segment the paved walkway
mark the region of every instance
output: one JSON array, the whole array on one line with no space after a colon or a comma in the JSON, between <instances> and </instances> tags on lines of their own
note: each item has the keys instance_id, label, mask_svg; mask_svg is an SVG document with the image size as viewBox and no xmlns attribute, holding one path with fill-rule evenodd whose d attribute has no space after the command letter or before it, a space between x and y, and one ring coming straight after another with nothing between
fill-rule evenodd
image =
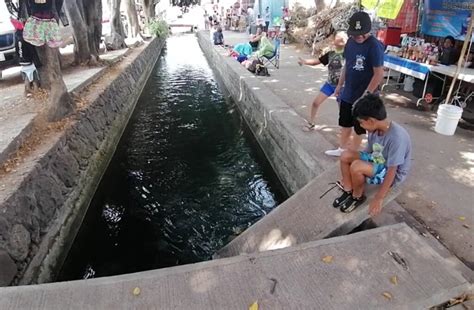
<instances>
[{"instance_id":1,"label":"paved walkway","mask_svg":"<svg viewBox=\"0 0 474 310\"><path fill-rule=\"evenodd\" d=\"M403 192L397 200L404 208L428 227L450 251L463 260L470 268L474 270L474 209L471 204L474 199L474 132L458 128L455 135L451 137L439 135L433 131L436 117L434 113L423 112L393 104L388 104L389 117L406 127L412 137L414 153L413 158L413 167L409 178L402 188ZM297 63L297 57L309 58L309 55L291 45L283 45L281 52L281 65L279 70L269 68L271 77L263 78L268 87L301 116L303 125L312 100L327 77L326 70L323 66L309 67L300 67ZM323 135L336 146L338 142L338 129L337 122L338 108L335 99L331 98L322 106L317 122ZM233 44L247 41L247 35L234 32L225 32L226 43ZM389 89L385 92L386 102L401 101L410 101L405 97Z\"/></svg>"},{"instance_id":2,"label":"paved walkway","mask_svg":"<svg viewBox=\"0 0 474 310\"><path fill-rule=\"evenodd\" d=\"M6 309L229 309L248 309L255 301L261 309L426 309L466 292L470 285L452 266L429 247L419 235L403 223L345 236L312 242L290 248L187 265L119 276L77 281L6 288L0 289L0 309Z\"/></svg>"}]
</instances>

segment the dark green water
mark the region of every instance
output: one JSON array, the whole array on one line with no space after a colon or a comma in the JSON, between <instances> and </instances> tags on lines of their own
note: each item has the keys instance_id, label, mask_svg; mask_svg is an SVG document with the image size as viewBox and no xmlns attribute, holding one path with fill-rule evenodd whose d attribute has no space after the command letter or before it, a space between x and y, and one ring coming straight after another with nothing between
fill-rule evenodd
<instances>
[{"instance_id":1,"label":"dark green water","mask_svg":"<svg viewBox=\"0 0 474 310\"><path fill-rule=\"evenodd\" d=\"M69 280L114 275L172 266L207 260L233 236L241 232L270 211L285 199L278 181L233 103L226 100L194 36L185 35L168 38L167 46L155 67L139 100L135 111L96 193L82 226L59 276L59 280Z\"/></svg>"}]
</instances>

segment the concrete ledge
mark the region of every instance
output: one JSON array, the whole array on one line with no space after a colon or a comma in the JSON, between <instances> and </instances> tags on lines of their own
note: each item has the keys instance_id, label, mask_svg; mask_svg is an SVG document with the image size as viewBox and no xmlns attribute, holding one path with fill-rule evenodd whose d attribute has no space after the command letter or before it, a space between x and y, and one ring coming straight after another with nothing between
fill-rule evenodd
<instances>
[{"instance_id":1,"label":"concrete ledge","mask_svg":"<svg viewBox=\"0 0 474 310\"><path fill-rule=\"evenodd\" d=\"M316 178L286 201L250 227L224 247L216 253L215 257L227 257L288 247L298 244L346 234L358 226L368 218L368 205L371 198L375 195L376 191L374 187L368 187L366 193L368 197L367 202L351 213L345 214L332 206L333 201L342 193L337 189L333 189L322 198L320 198L331 186L327 183L336 181L339 175L339 165L332 165L330 169ZM395 187L384 200L384 206L395 198L401 191Z\"/></svg>"},{"instance_id":2,"label":"concrete ledge","mask_svg":"<svg viewBox=\"0 0 474 310\"><path fill-rule=\"evenodd\" d=\"M232 96L245 119L283 185L289 194L293 194L333 164L336 160L323 155L323 151L334 147L320 133L307 134L300 129L304 121L296 112L271 91L267 87L263 81L272 77L257 77L248 71L232 58L226 56L226 50L212 45L207 32L198 32L198 40L200 45L215 72Z\"/></svg>"},{"instance_id":3,"label":"concrete ledge","mask_svg":"<svg viewBox=\"0 0 474 310\"><path fill-rule=\"evenodd\" d=\"M3 177L2 182L10 185L0 192L0 250L4 249L14 260L19 271L13 284L23 284L47 282L54 278L66 255L73 239L77 232L98 184L112 156L131 115L141 92L161 51L164 41L156 39L142 47L140 51L118 64L114 74L103 78L109 83L105 90L91 91L90 103L84 110L80 111L71 125L62 132L44 142L15 172Z\"/></svg>"},{"instance_id":4,"label":"concrete ledge","mask_svg":"<svg viewBox=\"0 0 474 310\"><path fill-rule=\"evenodd\" d=\"M4 162L17 152L23 143L33 131L35 122L37 122L39 114L38 110L37 110L26 113L16 115L11 119L4 120L1 125L0 148L0 163ZM108 68L108 66L101 66L99 67L95 67L83 69L80 74L74 73L64 73L63 78L69 92L76 95L86 88L103 75ZM128 49L111 52L106 57L114 59L114 61L119 61L131 50ZM9 100L21 100L23 88L20 90L16 90L20 93ZM101 59L105 56L101 55Z\"/></svg>"},{"instance_id":5,"label":"concrete ledge","mask_svg":"<svg viewBox=\"0 0 474 310\"><path fill-rule=\"evenodd\" d=\"M470 288L469 283L420 238L417 234L404 224L400 224L345 236L313 242L290 248L246 256L241 256L176 267L105 278L0 289L0 309L139 309L247 309L256 301L261 309L426 309L463 293ZM406 262L406 268L388 253L395 253ZM333 259L327 263L321 259L330 255ZM389 280L394 276L398 277L396 286ZM384 297L382 293L390 293L391 299ZM132 294L136 287L140 292Z\"/></svg>"},{"instance_id":6,"label":"concrete ledge","mask_svg":"<svg viewBox=\"0 0 474 310\"><path fill-rule=\"evenodd\" d=\"M36 113L26 113L19 116L14 119L7 120L3 122L2 129L6 132L2 132L1 135L2 144L4 144L4 140L8 143L6 147L0 149L0 164L4 163L9 157L17 151L23 143L26 137L31 133L33 126L33 122L37 115Z\"/></svg>"},{"instance_id":7,"label":"concrete ledge","mask_svg":"<svg viewBox=\"0 0 474 310\"><path fill-rule=\"evenodd\" d=\"M474 283L474 271L467 266L457 257L446 248L439 240L439 239L432 235L430 231L396 202L395 200L385 206L384 211L377 217L370 221L369 225L375 225L376 227L393 225L400 223L406 223L411 228L419 233L427 244L431 247L455 269L461 273L463 277L467 279L470 283Z\"/></svg>"}]
</instances>

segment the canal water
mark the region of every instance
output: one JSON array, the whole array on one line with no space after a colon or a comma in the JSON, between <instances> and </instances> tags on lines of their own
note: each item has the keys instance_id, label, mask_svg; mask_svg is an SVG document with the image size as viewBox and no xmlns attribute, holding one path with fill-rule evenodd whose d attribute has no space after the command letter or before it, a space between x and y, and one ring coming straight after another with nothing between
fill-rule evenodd
<instances>
[{"instance_id":1,"label":"canal water","mask_svg":"<svg viewBox=\"0 0 474 310\"><path fill-rule=\"evenodd\" d=\"M222 90L193 35L183 35L170 38L146 85L114 156L101 182L63 267L58 280L70 280L115 275L197 262L207 260L233 237L238 234L269 212L286 198L279 182L234 104Z\"/></svg>"}]
</instances>

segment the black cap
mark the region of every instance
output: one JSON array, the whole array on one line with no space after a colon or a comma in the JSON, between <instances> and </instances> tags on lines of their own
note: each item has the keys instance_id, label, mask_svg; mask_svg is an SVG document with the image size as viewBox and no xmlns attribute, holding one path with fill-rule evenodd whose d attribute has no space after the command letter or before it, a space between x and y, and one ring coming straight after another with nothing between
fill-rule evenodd
<instances>
[{"instance_id":1,"label":"black cap","mask_svg":"<svg viewBox=\"0 0 474 310\"><path fill-rule=\"evenodd\" d=\"M357 12L352 15L349 20L349 27L346 34L355 36L358 35L362 35L366 34L370 32L372 27L371 22L370 16L365 12L360 11L362 12Z\"/></svg>"}]
</instances>

